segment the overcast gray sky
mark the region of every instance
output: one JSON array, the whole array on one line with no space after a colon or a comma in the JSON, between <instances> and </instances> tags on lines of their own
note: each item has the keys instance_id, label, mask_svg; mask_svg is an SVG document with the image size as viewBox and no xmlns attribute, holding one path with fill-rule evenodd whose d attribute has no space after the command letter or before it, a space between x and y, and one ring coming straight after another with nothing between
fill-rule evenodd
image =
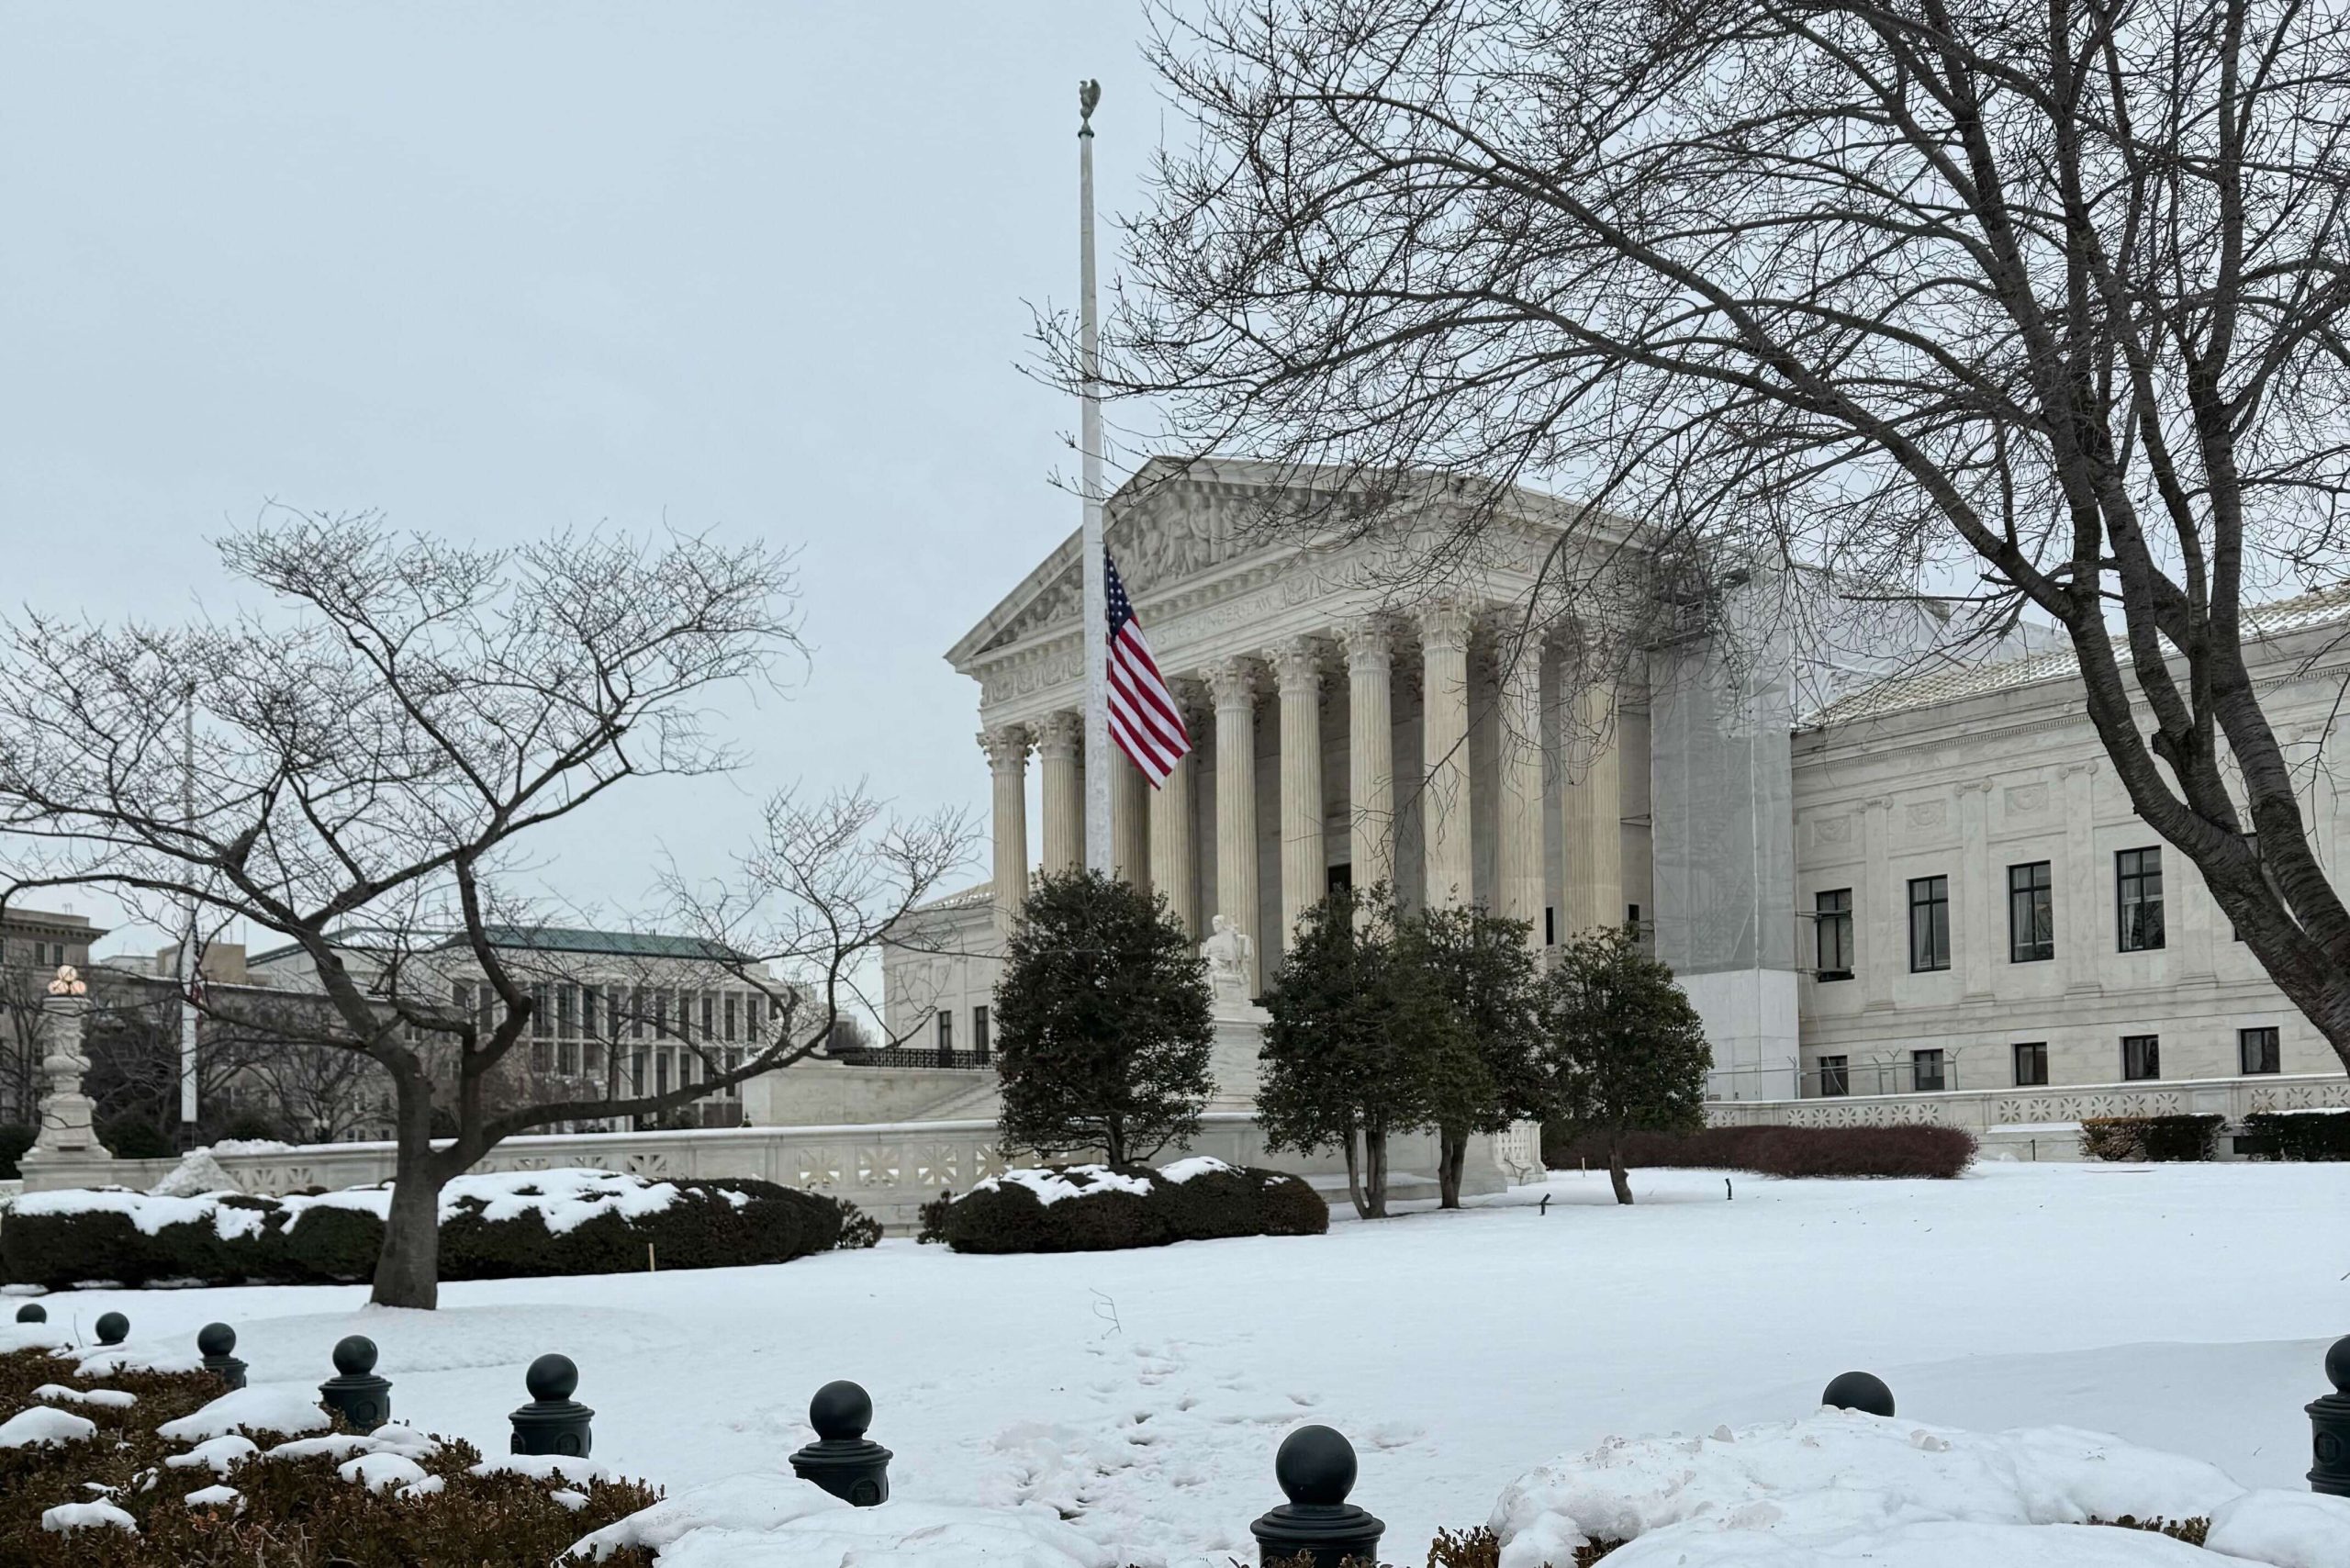
<instances>
[{"instance_id":1,"label":"overcast gray sky","mask_svg":"<svg viewBox=\"0 0 2350 1568\"><path fill-rule=\"evenodd\" d=\"M942 651L1078 521L1076 501L1053 487L1075 410L1020 375L1030 300L1075 298L1075 83L1102 79L1101 177L1104 210L1131 207L1163 118L1136 55L1141 17L1130 0L819 6L683 0L594 5L110 4L0 4L0 489L9 603L167 619L223 594L207 541L274 498L308 510L384 509L403 527L487 541L518 540L569 525L672 526L800 544L813 666L794 697L743 715L754 767L726 785L649 784L565 840L547 884L616 916L643 897L658 848L711 866L748 831L758 795L797 778L814 788L863 775L910 809L986 801L973 687L944 666Z\"/></svg>"}]
</instances>

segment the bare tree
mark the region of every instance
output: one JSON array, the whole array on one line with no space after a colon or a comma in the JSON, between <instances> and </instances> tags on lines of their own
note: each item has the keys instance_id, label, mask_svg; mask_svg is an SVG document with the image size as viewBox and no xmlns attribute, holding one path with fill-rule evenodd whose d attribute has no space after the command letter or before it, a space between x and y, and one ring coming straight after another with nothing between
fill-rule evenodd
<instances>
[{"instance_id":1,"label":"bare tree","mask_svg":"<svg viewBox=\"0 0 2350 1568\"><path fill-rule=\"evenodd\" d=\"M792 582L788 562L762 547L723 548L706 540L560 536L507 552L396 535L380 519L274 512L220 545L229 569L275 597L275 606L171 626L84 626L28 613L0 639L0 819L17 863L7 891L75 883L104 886L149 924L174 929L192 901L210 921L237 918L296 945L332 1010L319 1044L365 1053L391 1080L397 1172L373 1301L429 1308L437 1299L438 1191L508 1136L583 1116L656 1114L771 1069L800 1046L781 1031L736 1064L662 1093L630 1092L591 1103L490 1093L533 1016L533 994L501 932L528 913L512 887L540 832L636 779L708 774L732 766L735 753L707 732L699 703L723 685L761 680L800 642L782 607ZM483 980L487 1004L459 1011L444 977L457 960ZM185 779L174 739L191 701L199 735L195 779Z\"/></svg>"},{"instance_id":2,"label":"bare tree","mask_svg":"<svg viewBox=\"0 0 2350 1568\"><path fill-rule=\"evenodd\" d=\"M1193 134L1158 162L1155 204L1132 228L1133 285L1108 332L1115 386L1162 400L1184 452L1227 446L1359 476L1369 491L1406 473L1457 484L1456 531L1472 537L1506 484L1537 479L1642 521L1655 548L1707 563L1814 564L1901 593L1973 577L1960 632L1998 633L2029 608L2055 621L2078 655L2086 709L2138 815L2189 858L2266 971L2350 1063L2350 915L2314 856L2287 761L2246 661L2247 591L2341 577L2350 350L2338 322L2350 293L2350 17L2293 0L2199 0L2167 8L2119 0L1743 0L1658 6L1624 0L1215 0L1198 19L1163 12L1152 59Z\"/></svg>"}]
</instances>

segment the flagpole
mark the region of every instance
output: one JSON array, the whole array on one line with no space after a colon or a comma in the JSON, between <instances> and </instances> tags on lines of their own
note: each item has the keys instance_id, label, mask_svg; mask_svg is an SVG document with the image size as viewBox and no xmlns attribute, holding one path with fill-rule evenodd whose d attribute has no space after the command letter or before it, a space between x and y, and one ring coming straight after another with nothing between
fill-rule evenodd
<instances>
[{"instance_id":1,"label":"flagpole","mask_svg":"<svg viewBox=\"0 0 2350 1568\"><path fill-rule=\"evenodd\" d=\"M183 990L180 1024L180 1119L188 1137L183 1142L190 1148L198 1116L197 1043L198 1017L194 997L199 957L196 935L200 905L191 897L181 950L180 979ZM187 688L183 731L183 804L190 833L194 832L196 813L195 759L195 686L192 681Z\"/></svg>"},{"instance_id":2,"label":"flagpole","mask_svg":"<svg viewBox=\"0 0 2350 1568\"><path fill-rule=\"evenodd\" d=\"M1109 742L1107 713L1107 604L1102 475L1102 431L1097 324L1093 183L1093 135L1090 118L1101 96L1098 82L1088 81L1080 87L1081 460L1083 502L1082 553L1082 636L1085 684L1084 798L1085 862L1089 869L1107 874L1112 869L1111 771L1116 762Z\"/></svg>"}]
</instances>

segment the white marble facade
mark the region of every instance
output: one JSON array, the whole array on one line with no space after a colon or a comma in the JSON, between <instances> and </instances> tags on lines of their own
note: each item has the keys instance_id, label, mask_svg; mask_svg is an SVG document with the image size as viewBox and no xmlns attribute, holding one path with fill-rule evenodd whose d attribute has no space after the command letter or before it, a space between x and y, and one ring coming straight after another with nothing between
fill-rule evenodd
<instances>
[{"instance_id":1,"label":"white marble facade","mask_svg":"<svg viewBox=\"0 0 2350 1568\"><path fill-rule=\"evenodd\" d=\"M1359 887L1388 879L1407 905L1429 899L1477 902L1529 922L1536 943L1626 916L1646 864L1645 767L1620 768L1620 747L1642 737L1641 694L1572 678L1548 643L1516 636L1507 612L1524 605L1543 553L1558 539L1557 503L1528 494L1483 565L1435 585L1397 578L1397 539L1314 552L1249 537L1266 504L1270 470L1228 461L1182 471L1148 466L1112 499L1106 537L1166 676L1183 706L1195 750L1157 790L1121 756L1113 761L1113 845L1119 872L1164 895L1199 939L1218 914L1255 941L1258 986L1265 983L1298 916L1342 878ZM1076 866L1083 857L1079 544L1072 536L948 653L979 685L979 742L993 773L992 894L1005 923L1033 872ZM1565 701L1602 714L1612 743L1564 756L1547 715ZM1031 792L1042 842L1029 842Z\"/></svg>"}]
</instances>

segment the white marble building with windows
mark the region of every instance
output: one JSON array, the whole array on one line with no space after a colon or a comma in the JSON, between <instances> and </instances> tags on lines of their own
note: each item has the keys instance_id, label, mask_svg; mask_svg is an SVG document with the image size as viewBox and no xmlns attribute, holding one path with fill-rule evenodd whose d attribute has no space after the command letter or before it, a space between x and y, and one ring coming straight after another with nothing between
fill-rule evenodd
<instances>
[{"instance_id":1,"label":"white marble building with windows","mask_svg":"<svg viewBox=\"0 0 2350 1568\"><path fill-rule=\"evenodd\" d=\"M1895 1116L1943 1117L1929 1104L1997 1093L1957 1120L2019 1124L2185 1102L2160 1086L2220 1085L2243 1103L2350 1103L2339 1062L2231 937L2192 868L2134 817L2084 714L2069 652L2045 629L1975 661L1915 675L1942 627L1928 610L1856 612L1833 650L1767 629L1785 584L1733 577L1710 633L1679 636L1669 615L1647 620L1645 654L1589 679L1552 640L1509 635L1539 553L1559 541L1565 503L1526 494L1477 572L1398 590L1393 540L1309 552L1243 532L1276 478L1259 465L1227 463L1140 474L1111 501L1108 539L1197 748L1161 790L1115 762L1113 852L1119 871L1162 893L1197 937L1217 913L1255 938L1261 981L1298 913L1336 883L1390 879L1406 905L1432 897L1478 902L1527 920L1543 946L1601 923L1638 920L1700 1009L1716 1053L1710 1094L1727 1118L1819 1120L1891 1101ZM946 656L979 685L979 745L992 774L992 878L921 911L883 964L886 1025L906 1046L974 1055L990 1032L997 945L1031 876L1082 858L1077 543L1073 536L1021 581ZM2350 587L2272 606L2249 619L2272 713L2309 779L2305 808L2329 868L2350 848L2327 761L2350 653ZM1595 544L1637 551L1637 534L1601 530Z\"/></svg>"}]
</instances>

